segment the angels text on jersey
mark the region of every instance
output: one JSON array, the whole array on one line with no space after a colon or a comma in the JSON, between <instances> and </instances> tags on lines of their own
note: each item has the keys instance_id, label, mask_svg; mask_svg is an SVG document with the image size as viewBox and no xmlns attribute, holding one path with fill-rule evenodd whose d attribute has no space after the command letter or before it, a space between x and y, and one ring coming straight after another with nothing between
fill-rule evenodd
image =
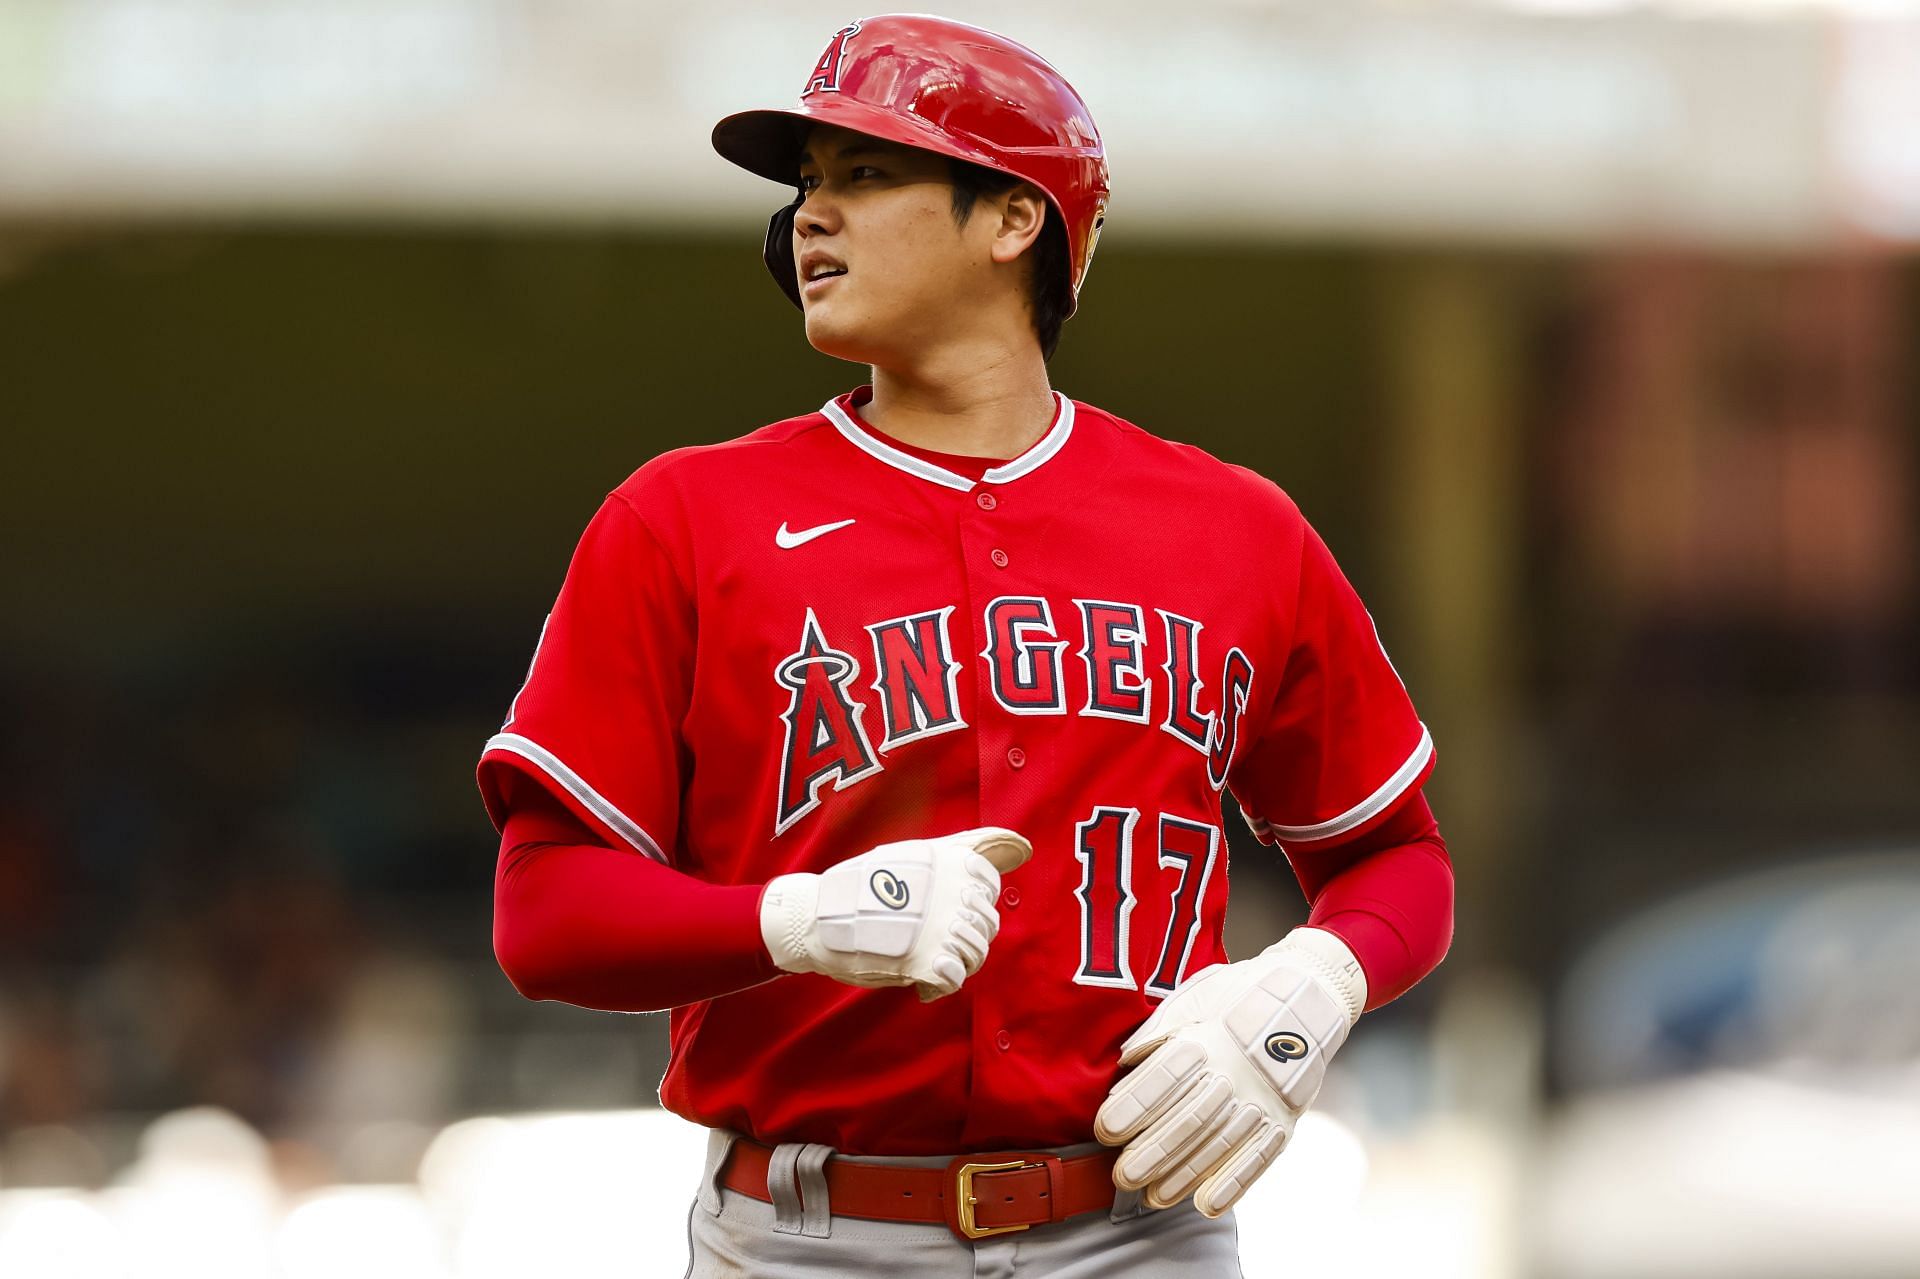
<instances>
[{"instance_id":1,"label":"angels text on jersey","mask_svg":"<svg viewBox=\"0 0 1920 1279\"><path fill-rule=\"evenodd\" d=\"M983 664L984 688L1005 712L1023 716L1079 716L1124 721L1166 733L1203 758L1215 792L1224 787L1254 680L1254 666L1237 645L1220 658L1218 689L1225 692L1224 707L1207 708L1201 649L1202 622L1165 609L1107 600L1074 598L1061 612L1075 617L1080 641L1077 650L1047 597L1003 594L984 605L978 631L986 642L975 659ZM806 609L797 646L775 665L774 680L788 692L774 828L776 837L819 808L828 796L884 771L886 753L920 739L969 728L961 713L957 682L963 667L953 639L955 605L947 605L867 623L859 640L826 635L812 607Z\"/></svg>"}]
</instances>

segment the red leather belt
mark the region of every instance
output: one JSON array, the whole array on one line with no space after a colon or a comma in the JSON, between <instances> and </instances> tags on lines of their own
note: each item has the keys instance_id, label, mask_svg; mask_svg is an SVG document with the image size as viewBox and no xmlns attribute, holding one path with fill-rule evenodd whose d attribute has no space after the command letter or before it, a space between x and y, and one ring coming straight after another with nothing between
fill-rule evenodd
<instances>
[{"instance_id":1,"label":"red leather belt","mask_svg":"<svg viewBox=\"0 0 1920 1279\"><path fill-rule=\"evenodd\" d=\"M823 1167L833 1214L880 1220L944 1223L961 1239L972 1240L1059 1221L1082 1212L1111 1208L1115 1194L1111 1171L1120 1152L1116 1148L1068 1158L1045 1152L1016 1151L975 1153L955 1157L945 1168L869 1164L832 1155ZM765 1202L772 1202L767 1177L772 1148L740 1137L734 1141L721 1173L722 1185Z\"/></svg>"}]
</instances>

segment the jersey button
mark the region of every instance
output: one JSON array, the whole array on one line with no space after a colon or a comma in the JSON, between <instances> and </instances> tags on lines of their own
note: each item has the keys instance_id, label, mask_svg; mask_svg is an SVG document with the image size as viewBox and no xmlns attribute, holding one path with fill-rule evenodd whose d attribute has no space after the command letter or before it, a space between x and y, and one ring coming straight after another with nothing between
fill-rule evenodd
<instances>
[{"instance_id":1,"label":"jersey button","mask_svg":"<svg viewBox=\"0 0 1920 1279\"><path fill-rule=\"evenodd\" d=\"M1020 896L1018 889L1010 886L1003 891L1000 899L1003 904L1010 908L1019 906Z\"/></svg>"},{"instance_id":2,"label":"jersey button","mask_svg":"<svg viewBox=\"0 0 1920 1279\"><path fill-rule=\"evenodd\" d=\"M1024 750L1016 746L1009 749L1007 753L1007 759L1010 766L1016 769L1024 767L1026 756Z\"/></svg>"},{"instance_id":3,"label":"jersey button","mask_svg":"<svg viewBox=\"0 0 1920 1279\"><path fill-rule=\"evenodd\" d=\"M996 1034L995 1041L997 1047L1003 1052L1010 1050L1012 1042L1011 1036L1008 1031L1002 1029Z\"/></svg>"},{"instance_id":4,"label":"jersey button","mask_svg":"<svg viewBox=\"0 0 1920 1279\"><path fill-rule=\"evenodd\" d=\"M982 510L994 510L997 505L997 498L990 492L982 491L976 495L976 503Z\"/></svg>"},{"instance_id":5,"label":"jersey button","mask_svg":"<svg viewBox=\"0 0 1920 1279\"><path fill-rule=\"evenodd\" d=\"M990 554L990 558L994 565L1003 568L1007 567L1009 561L1009 557L1005 551L999 548L994 548Z\"/></svg>"}]
</instances>

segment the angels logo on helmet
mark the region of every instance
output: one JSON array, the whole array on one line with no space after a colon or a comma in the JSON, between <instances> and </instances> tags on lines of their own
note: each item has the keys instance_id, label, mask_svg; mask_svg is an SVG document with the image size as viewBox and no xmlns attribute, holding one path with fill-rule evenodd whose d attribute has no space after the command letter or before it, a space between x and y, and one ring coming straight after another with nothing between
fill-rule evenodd
<instances>
[{"instance_id":1,"label":"angels logo on helmet","mask_svg":"<svg viewBox=\"0 0 1920 1279\"><path fill-rule=\"evenodd\" d=\"M861 24L857 21L840 29L833 37L821 55L801 94L802 99L817 91L838 92L843 57L847 41L860 30Z\"/></svg>"}]
</instances>

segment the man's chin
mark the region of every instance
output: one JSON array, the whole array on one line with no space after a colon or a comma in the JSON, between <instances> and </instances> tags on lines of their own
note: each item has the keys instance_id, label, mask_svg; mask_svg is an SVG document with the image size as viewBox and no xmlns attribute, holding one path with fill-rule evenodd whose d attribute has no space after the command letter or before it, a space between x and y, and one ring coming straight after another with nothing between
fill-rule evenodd
<instances>
[{"instance_id":1,"label":"man's chin","mask_svg":"<svg viewBox=\"0 0 1920 1279\"><path fill-rule=\"evenodd\" d=\"M834 319L817 311L807 313L805 324L807 339L814 349L828 356L856 363L874 363L880 352L878 346L868 337L873 327L864 323L836 323Z\"/></svg>"}]
</instances>

